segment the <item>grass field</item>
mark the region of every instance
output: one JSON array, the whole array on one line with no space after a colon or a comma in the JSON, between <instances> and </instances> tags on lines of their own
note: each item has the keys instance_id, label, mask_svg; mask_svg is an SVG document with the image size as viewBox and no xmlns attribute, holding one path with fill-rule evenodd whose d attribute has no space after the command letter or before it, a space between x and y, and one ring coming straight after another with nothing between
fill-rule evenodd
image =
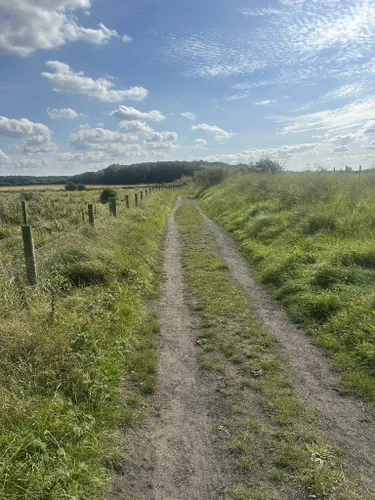
<instances>
[{"instance_id":1,"label":"grass field","mask_svg":"<svg viewBox=\"0 0 375 500\"><path fill-rule=\"evenodd\" d=\"M375 175L352 176L323 174L282 174L274 175L260 174L237 175L227 178L223 183L200 193L201 203L208 214L230 231L239 242L245 254L255 267L257 276L283 304L293 319L312 333L317 342L328 351L336 367L342 371L343 390L357 393L375 402L375 291L374 287L375 271Z\"/></svg>"},{"instance_id":2,"label":"grass field","mask_svg":"<svg viewBox=\"0 0 375 500\"><path fill-rule=\"evenodd\" d=\"M57 184L53 185L36 185L14 186L0 186L0 192L4 191L5 192L13 192L46 191L60 191L65 190L65 184ZM91 190L95 190L102 189L106 187L110 187L120 189L138 189L140 185L134 186L128 186L128 187L121 185L87 185L85 189Z\"/></svg>"},{"instance_id":3,"label":"grass field","mask_svg":"<svg viewBox=\"0 0 375 500\"><path fill-rule=\"evenodd\" d=\"M22 267L19 274L11 275L18 266L9 266L9 280L0 280L0 352L1 360L0 383L2 388L0 396L0 499L10 500L23 498L29 500L103 498L112 469L121 458L122 442L118 430L137 419L142 405L142 395L152 392L155 384L154 317L147 314L145 308L146 301L158 292L160 243L165 223L176 195L172 190L149 195L139 209L118 209L118 218L106 217L93 228L85 224L77 231L70 232L80 220L75 208L98 197L98 193L45 193L33 195L29 203L30 220L35 224L54 225L49 216L57 213L56 222L65 226L56 244L48 244L46 253L37 253L40 275L36 288L24 285ZM7 226L13 234L13 220L18 231L19 213L14 213L19 203L19 195L13 194L7 201L14 209L5 212L9 218ZM7 245L2 250L2 263L12 261L12 247ZM108 205L97 209L107 214ZM44 239L37 237L38 245Z\"/></svg>"}]
</instances>

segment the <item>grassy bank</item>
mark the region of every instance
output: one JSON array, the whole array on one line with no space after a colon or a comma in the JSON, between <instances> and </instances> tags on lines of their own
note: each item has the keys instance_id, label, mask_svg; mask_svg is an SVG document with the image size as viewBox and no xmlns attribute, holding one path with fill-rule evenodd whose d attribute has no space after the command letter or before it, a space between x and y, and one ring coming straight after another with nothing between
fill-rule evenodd
<instances>
[{"instance_id":1,"label":"grassy bank","mask_svg":"<svg viewBox=\"0 0 375 500\"><path fill-rule=\"evenodd\" d=\"M249 174L227 178L223 183L200 194L200 202L206 213L224 226L239 241L243 251L255 267L257 276L284 305L295 322L312 332L316 341L328 351L337 367L342 371L345 390L355 392L375 402L375 290L373 285L375 277L375 177L371 175L353 176L322 174L294 174L266 175Z\"/></svg>"},{"instance_id":2,"label":"grassy bank","mask_svg":"<svg viewBox=\"0 0 375 500\"><path fill-rule=\"evenodd\" d=\"M235 476L231 497L238 500L266 500L316 498L351 500L372 497L356 482L344 456L327 440L313 411L305 406L298 396L283 366L283 360L275 347L275 339L258 322L255 311L250 308L246 297L240 288L231 278L228 269L217 252L213 238L205 227L200 214L191 204L186 203L175 213L184 244L182 260L185 277L191 297L191 305L199 317L200 334L196 342L201 348L201 362L202 368L217 376L220 386L217 407L213 410L216 432L222 448L221 453L229 463Z\"/></svg>"},{"instance_id":3,"label":"grassy bank","mask_svg":"<svg viewBox=\"0 0 375 500\"><path fill-rule=\"evenodd\" d=\"M0 354L1 358L0 391L0 498L6 500L21 499L90 499L103 498L113 466L120 458L118 429L133 422L137 417L143 394L152 392L155 384L154 319L145 313L146 301L157 292L161 236L175 196L172 192L154 193L146 201L141 209L122 211L117 219L108 218L94 228L85 228L48 249L48 265L35 289L13 280L0 290Z\"/></svg>"}]
</instances>

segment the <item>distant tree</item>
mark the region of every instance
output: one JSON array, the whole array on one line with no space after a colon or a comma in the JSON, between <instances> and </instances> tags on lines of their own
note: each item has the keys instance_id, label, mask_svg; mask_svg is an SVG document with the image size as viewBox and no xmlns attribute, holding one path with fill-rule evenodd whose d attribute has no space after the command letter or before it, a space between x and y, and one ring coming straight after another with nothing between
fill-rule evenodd
<instances>
[{"instance_id":1,"label":"distant tree","mask_svg":"<svg viewBox=\"0 0 375 500\"><path fill-rule=\"evenodd\" d=\"M83 191L87 189L85 185L83 184L78 184L77 186L77 190L79 191Z\"/></svg>"},{"instance_id":2,"label":"distant tree","mask_svg":"<svg viewBox=\"0 0 375 500\"><path fill-rule=\"evenodd\" d=\"M252 171L262 173L269 172L273 173L282 172L284 169L284 165L276 160L272 160L268 157L263 157L255 163L251 164L250 166Z\"/></svg>"},{"instance_id":3,"label":"distant tree","mask_svg":"<svg viewBox=\"0 0 375 500\"><path fill-rule=\"evenodd\" d=\"M100 202L104 204L108 202L110 197L116 197L117 195L116 191L114 189L110 188L104 188L101 193L100 196Z\"/></svg>"},{"instance_id":4,"label":"distant tree","mask_svg":"<svg viewBox=\"0 0 375 500\"><path fill-rule=\"evenodd\" d=\"M76 191L77 189L77 184L73 183L67 183L65 186L65 190L68 191Z\"/></svg>"}]
</instances>

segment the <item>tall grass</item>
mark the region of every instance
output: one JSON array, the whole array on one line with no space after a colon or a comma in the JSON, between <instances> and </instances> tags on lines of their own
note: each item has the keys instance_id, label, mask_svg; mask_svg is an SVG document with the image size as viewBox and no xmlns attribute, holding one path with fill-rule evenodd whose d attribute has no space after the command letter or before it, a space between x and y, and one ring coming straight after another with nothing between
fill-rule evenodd
<instances>
[{"instance_id":1,"label":"tall grass","mask_svg":"<svg viewBox=\"0 0 375 500\"><path fill-rule=\"evenodd\" d=\"M101 499L107 487L111 468L120 458L118 428L132 422L136 417L142 394L152 392L155 383L154 320L145 311L146 300L157 290L160 243L165 222L171 208L175 192L156 193L146 200L142 208L137 210L120 210L118 219L111 218L93 228L86 227L78 233L48 248L46 266L37 287L30 288L15 280L10 283L0 283L0 409L0 498L5 500L20 499Z\"/></svg>"},{"instance_id":2,"label":"tall grass","mask_svg":"<svg viewBox=\"0 0 375 500\"><path fill-rule=\"evenodd\" d=\"M249 174L230 177L221 184L206 191L201 195L201 202L207 213L231 231L240 243L244 252L255 267L257 276L284 305L293 319L312 333L317 341L328 350L335 364L342 372L346 390L353 391L375 401L375 391L375 179L374 175L351 176L323 174L288 174L266 175Z\"/></svg>"}]
</instances>

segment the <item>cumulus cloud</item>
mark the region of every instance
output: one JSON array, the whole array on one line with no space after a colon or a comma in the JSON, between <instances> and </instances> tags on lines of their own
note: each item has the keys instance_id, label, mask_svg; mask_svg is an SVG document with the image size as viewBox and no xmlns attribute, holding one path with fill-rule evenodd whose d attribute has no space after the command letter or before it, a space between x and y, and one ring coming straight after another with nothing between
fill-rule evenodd
<instances>
[{"instance_id":1,"label":"cumulus cloud","mask_svg":"<svg viewBox=\"0 0 375 500\"><path fill-rule=\"evenodd\" d=\"M147 124L143 122L136 120L132 121L124 121L120 122L120 126L119 129L122 133L141 134L146 134L154 132L154 130Z\"/></svg>"},{"instance_id":2,"label":"cumulus cloud","mask_svg":"<svg viewBox=\"0 0 375 500\"><path fill-rule=\"evenodd\" d=\"M148 112L143 112L133 107L128 107L121 104L118 109L110 113L110 116L124 120L128 120L132 121L135 120L139 120L153 122L158 122L162 121L166 118L159 110L155 110Z\"/></svg>"},{"instance_id":3,"label":"cumulus cloud","mask_svg":"<svg viewBox=\"0 0 375 500\"><path fill-rule=\"evenodd\" d=\"M71 108L63 108L59 109L53 108L47 108L47 112L49 116L52 120L57 119L74 119L85 116L85 115L78 113L74 110Z\"/></svg>"},{"instance_id":4,"label":"cumulus cloud","mask_svg":"<svg viewBox=\"0 0 375 500\"><path fill-rule=\"evenodd\" d=\"M41 72L42 76L48 79L54 91L64 93L73 93L82 94L93 97L105 102L118 102L126 99L138 101L142 100L148 95L148 91L142 87L135 87L125 90L117 90L113 89L114 83L107 78L94 79L90 77L85 76L82 71L76 73L72 71L69 65L59 61L47 61L48 67L55 71L54 73L46 72Z\"/></svg>"},{"instance_id":5,"label":"cumulus cloud","mask_svg":"<svg viewBox=\"0 0 375 500\"><path fill-rule=\"evenodd\" d=\"M180 113L182 117L183 117L190 120L195 120L196 118L196 117L195 113L191 112L184 112Z\"/></svg>"},{"instance_id":6,"label":"cumulus cloud","mask_svg":"<svg viewBox=\"0 0 375 500\"><path fill-rule=\"evenodd\" d=\"M205 149L207 145L207 141L206 140L202 138L199 138L193 141L193 148L198 149Z\"/></svg>"},{"instance_id":7,"label":"cumulus cloud","mask_svg":"<svg viewBox=\"0 0 375 500\"><path fill-rule=\"evenodd\" d=\"M340 153L344 153L350 151L349 147L344 145L341 145L336 147L330 151L333 154Z\"/></svg>"},{"instance_id":8,"label":"cumulus cloud","mask_svg":"<svg viewBox=\"0 0 375 500\"><path fill-rule=\"evenodd\" d=\"M11 161L11 160L0 148L0 166L8 165Z\"/></svg>"},{"instance_id":9,"label":"cumulus cloud","mask_svg":"<svg viewBox=\"0 0 375 500\"><path fill-rule=\"evenodd\" d=\"M26 0L0 0L0 52L16 54L22 56L27 56L39 49L51 49L79 40L98 45L106 44L113 38L118 36L117 31L108 29L104 24L100 24L96 29L83 27L77 24L75 18L75 12L83 9L87 12L91 5L91 0L50 0L46 1Z\"/></svg>"},{"instance_id":10,"label":"cumulus cloud","mask_svg":"<svg viewBox=\"0 0 375 500\"><path fill-rule=\"evenodd\" d=\"M12 161L12 166L21 169L25 169L29 168L36 169L43 169L48 167L48 161L44 158L38 158L36 159L32 158L23 158L21 159Z\"/></svg>"},{"instance_id":11,"label":"cumulus cloud","mask_svg":"<svg viewBox=\"0 0 375 500\"><path fill-rule=\"evenodd\" d=\"M81 150L96 149L100 149L104 150L112 143L136 143L138 139L138 134L131 134L100 128L92 128L94 129L81 130L75 134L72 134L69 139L70 145L75 149Z\"/></svg>"},{"instance_id":12,"label":"cumulus cloud","mask_svg":"<svg viewBox=\"0 0 375 500\"><path fill-rule=\"evenodd\" d=\"M26 118L16 119L10 119L0 115L0 135L13 139L23 139L23 149L25 153L29 153L48 152L56 149L56 145L51 142L51 131L45 124L30 121Z\"/></svg>"},{"instance_id":13,"label":"cumulus cloud","mask_svg":"<svg viewBox=\"0 0 375 500\"><path fill-rule=\"evenodd\" d=\"M207 124L203 123L203 124L196 125L191 127L191 130L196 131L202 131L214 134L217 141L226 140L224 139L229 139L236 135L235 133L228 132L216 126L211 126Z\"/></svg>"},{"instance_id":14,"label":"cumulus cloud","mask_svg":"<svg viewBox=\"0 0 375 500\"><path fill-rule=\"evenodd\" d=\"M125 43L129 43L133 41L132 37L126 34L122 36L122 41Z\"/></svg>"},{"instance_id":15,"label":"cumulus cloud","mask_svg":"<svg viewBox=\"0 0 375 500\"><path fill-rule=\"evenodd\" d=\"M166 142L172 142L176 141L178 137L176 133L174 132L160 132L162 133L157 132L153 132L153 133L147 135L145 139L145 142L159 143Z\"/></svg>"}]
</instances>

